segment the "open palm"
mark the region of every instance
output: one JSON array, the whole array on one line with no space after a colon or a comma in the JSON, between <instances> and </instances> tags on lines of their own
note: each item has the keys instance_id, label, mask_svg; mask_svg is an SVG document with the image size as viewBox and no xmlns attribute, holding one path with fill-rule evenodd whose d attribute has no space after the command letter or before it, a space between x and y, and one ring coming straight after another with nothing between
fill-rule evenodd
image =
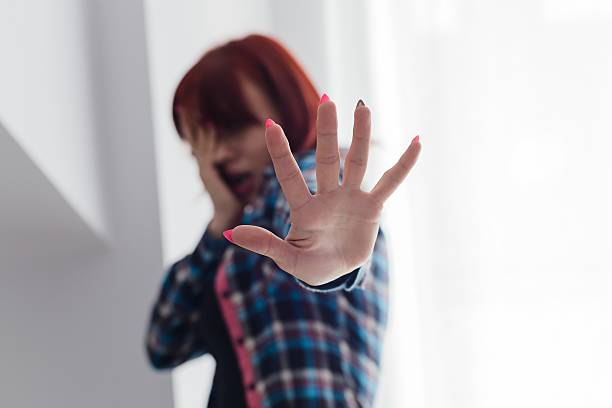
<instances>
[{"instance_id":1,"label":"open palm","mask_svg":"<svg viewBox=\"0 0 612 408\"><path fill-rule=\"evenodd\" d=\"M257 226L241 225L234 228L231 237L234 243L244 248L269 257L282 269L309 284L316 285L324 284L350 272L364 264L372 253L377 236L383 204L405 178L417 160L421 146L416 136L395 165L385 172L371 192L363 192L360 187L366 171L370 136L370 109L361 103L355 109L352 142L345 161L342 185L338 184L340 160L338 145L336 108L334 102L324 96L318 110L317 123L316 173L317 187L316 194L312 195L290 150L288 141L281 127L270 120L266 123L266 142L278 180L290 207L291 229L284 240L267 230Z\"/></svg>"}]
</instances>

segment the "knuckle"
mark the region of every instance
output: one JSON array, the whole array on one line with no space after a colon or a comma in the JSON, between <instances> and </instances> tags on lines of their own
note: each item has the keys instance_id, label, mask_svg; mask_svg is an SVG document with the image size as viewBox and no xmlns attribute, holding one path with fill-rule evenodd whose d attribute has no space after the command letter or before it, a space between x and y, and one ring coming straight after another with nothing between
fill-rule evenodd
<instances>
[{"instance_id":1,"label":"knuckle","mask_svg":"<svg viewBox=\"0 0 612 408\"><path fill-rule=\"evenodd\" d=\"M351 157L349 161L350 164L358 166L365 166L367 162L367 160L362 157Z\"/></svg>"},{"instance_id":2,"label":"knuckle","mask_svg":"<svg viewBox=\"0 0 612 408\"><path fill-rule=\"evenodd\" d=\"M298 176L300 173L300 172L296 170L294 171L293 171L288 175L278 180L282 182L289 180L290 180Z\"/></svg>"},{"instance_id":3,"label":"knuckle","mask_svg":"<svg viewBox=\"0 0 612 408\"><path fill-rule=\"evenodd\" d=\"M321 137L337 137L337 132L333 130L328 129L324 129L318 128L317 131L317 135Z\"/></svg>"},{"instance_id":4,"label":"knuckle","mask_svg":"<svg viewBox=\"0 0 612 408\"><path fill-rule=\"evenodd\" d=\"M316 163L318 164L329 165L339 162L339 158L338 155L329 155L327 156L323 156L317 157Z\"/></svg>"}]
</instances>

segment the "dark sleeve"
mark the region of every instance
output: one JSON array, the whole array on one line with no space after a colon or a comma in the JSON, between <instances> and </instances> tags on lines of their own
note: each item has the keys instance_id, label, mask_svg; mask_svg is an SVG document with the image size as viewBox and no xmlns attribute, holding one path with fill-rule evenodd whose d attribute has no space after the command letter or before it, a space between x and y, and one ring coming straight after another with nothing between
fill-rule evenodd
<instances>
[{"instance_id":1,"label":"dark sleeve","mask_svg":"<svg viewBox=\"0 0 612 408\"><path fill-rule=\"evenodd\" d=\"M217 238L209 234L208 227L193 253L185 257L170 267L162 283L159 295L153 306L146 341L146 348L151 365L157 369L172 368L190 359L203 355L206 351L200 333L196 328L202 317L201 298L205 284L212 284L214 273L222 257L224 250L229 244L225 237Z\"/></svg>"}]
</instances>

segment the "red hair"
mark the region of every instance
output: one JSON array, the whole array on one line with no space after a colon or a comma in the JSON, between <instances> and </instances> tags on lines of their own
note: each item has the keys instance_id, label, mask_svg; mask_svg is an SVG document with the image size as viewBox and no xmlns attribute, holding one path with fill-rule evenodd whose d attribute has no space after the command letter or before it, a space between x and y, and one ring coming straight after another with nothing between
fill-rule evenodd
<instances>
[{"instance_id":1,"label":"red hair","mask_svg":"<svg viewBox=\"0 0 612 408\"><path fill-rule=\"evenodd\" d=\"M252 81L264 92L276 108L280 116L278 121L285 131L292 152L297 153L316 147L315 125L319 96L312 82L298 62L285 47L272 38L261 35L250 35L241 39L231 41L206 52L194 66L187 72L178 85L174 96L172 113L175 126L181 138L183 137L178 118L178 111L184 109L194 115L200 125L212 124L222 135L224 131L233 131L252 124L257 124L261 121L249 109L245 99L239 78L243 76Z\"/></svg>"}]
</instances>

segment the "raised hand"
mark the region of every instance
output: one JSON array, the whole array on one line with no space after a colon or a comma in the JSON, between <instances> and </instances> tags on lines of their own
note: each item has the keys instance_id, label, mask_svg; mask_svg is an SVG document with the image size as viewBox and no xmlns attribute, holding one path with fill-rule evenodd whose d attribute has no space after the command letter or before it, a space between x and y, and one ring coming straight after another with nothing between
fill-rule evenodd
<instances>
[{"instance_id":1,"label":"raised hand","mask_svg":"<svg viewBox=\"0 0 612 408\"><path fill-rule=\"evenodd\" d=\"M200 177L205 187L211 198L214 210L213 217L208 226L208 230L215 236L221 237L222 231L235 225L239 222L240 216L243 206L232 192L230 188L218 172L213 163L213 153L215 148L215 144L218 143L214 128L211 126L205 129L200 126L190 122L188 113L184 111L180 111L179 116L183 136L190 145L192 150L192 154L198 162L199 171Z\"/></svg>"},{"instance_id":2,"label":"raised hand","mask_svg":"<svg viewBox=\"0 0 612 408\"><path fill-rule=\"evenodd\" d=\"M337 117L335 104L324 95L319 106L317 120L316 178L317 182L316 194L312 195L290 150L288 141L281 127L269 119L266 124L265 138L277 177L290 207L291 229L284 240L267 230L257 226L241 225L223 235L241 247L271 258L280 268L311 285L321 285L348 273L364 264L372 253L377 236L381 213L384 203L403 181L417 160L421 147L417 135L397 163L385 172L370 193L360 189L367 165L370 135L370 109L361 102L355 109L352 141L345 163L342 184L338 183L340 162L337 132Z\"/></svg>"}]
</instances>

